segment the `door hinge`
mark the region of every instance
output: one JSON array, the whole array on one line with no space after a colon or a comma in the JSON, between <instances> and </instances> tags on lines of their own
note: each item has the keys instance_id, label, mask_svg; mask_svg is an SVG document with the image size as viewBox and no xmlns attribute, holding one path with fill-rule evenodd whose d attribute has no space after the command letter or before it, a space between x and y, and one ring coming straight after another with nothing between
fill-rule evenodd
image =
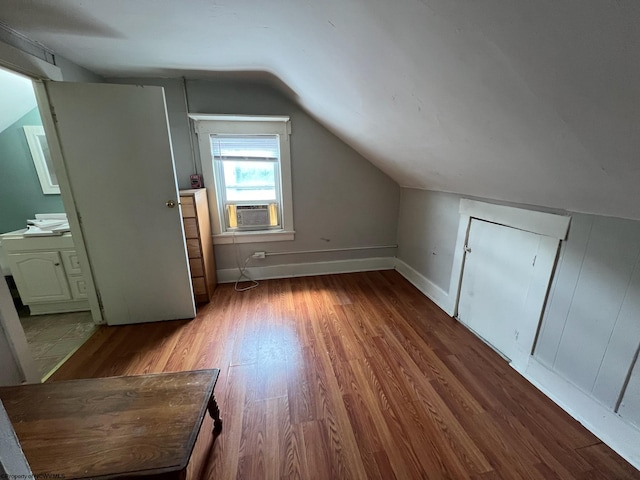
<instances>
[{"instance_id":1,"label":"door hinge","mask_svg":"<svg viewBox=\"0 0 640 480\"><path fill-rule=\"evenodd\" d=\"M464 251L467 253L471 253L472 250L471 249L468 245L464 245Z\"/></svg>"},{"instance_id":2,"label":"door hinge","mask_svg":"<svg viewBox=\"0 0 640 480\"><path fill-rule=\"evenodd\" d=\"M101 312L104 313L104 308L100 292L96 289L96 294L98 302L98 305Z\"/></svg>"},{"instance_id":3,"label":"door hinge","mask_svg":"<svg viewBox=\"0 0 640 480\"><path fill-rule=\"evenodd\" d=\"M53 105L49 104L49 107L52 119L53 119L54 123L58 123L57 116L55 109Z\"/></svg>"}]
</instances>

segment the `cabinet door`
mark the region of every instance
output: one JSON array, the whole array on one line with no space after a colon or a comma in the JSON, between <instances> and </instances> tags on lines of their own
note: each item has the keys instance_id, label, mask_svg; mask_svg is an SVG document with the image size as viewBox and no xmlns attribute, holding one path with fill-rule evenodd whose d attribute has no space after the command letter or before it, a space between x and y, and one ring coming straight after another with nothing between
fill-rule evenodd
<instances>
[{"instance_id":1,"label":"cabinet door","mask_svg":"<svg viewBox=\"0 0 640 480\"><path fill-rule=\"evenodd\" d=\"M75 250L69 250L65 251L60 251L65 271L69 275L74 275L81 274L82 272L78 255Z\"/></svg>"},{"instance_id":2,"label":"cabinet door","mask_svg":"<svg viewBox=\"0 0 640 480\"><path fill-rule=\"evenodd\" d=\"M17 253L8 255L8 261L22 300L26 304L45 302L70 300L71 296L64 269L58 252L37 252L35 253Z\"/></svg>"},{"instance_id":3,"label":"cabinet door","mask_svg":"<svg viewBox=\"0 0 640 480\"><path fill-rule=\"evenodd\" d=\"M74 275L68 277L68 280L72 296L75 300L82 299L87 299L87 289L86 282L82 275Z\"/></svg>"}]
</instances>

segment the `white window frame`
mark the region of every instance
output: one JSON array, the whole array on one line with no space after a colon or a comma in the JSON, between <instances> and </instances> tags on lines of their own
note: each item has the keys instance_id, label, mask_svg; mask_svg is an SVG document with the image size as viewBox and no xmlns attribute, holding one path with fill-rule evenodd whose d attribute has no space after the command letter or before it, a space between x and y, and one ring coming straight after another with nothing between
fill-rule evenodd
<instances>
[{"instance_id":1,"label":"white window frame","mask_svg":"<svg viewBox=\"0 0 640 480\"><path fill-rule=\"evenodd\" d=\"M43 126L39 125L31 126L24 125L23 127L32 158L41 186L43 194L47 195L52 194L60 194L60 188L58 184L53 182L52 173L53 165L49 165L46 160L46 157L44 152L43 143L46 144L46 138Z\"/></svg>"},{"instance_id":2,"label":"white window frame","mask_svg":"<svg viewBox=\"0 0 640 480\"><path fill-rule=\"evenodd\" d=\"M291 177L290 134L290 119L286 116L248 116L230 115L188 114L195 123L195 129L198 139L204 185L207 189L212 225L214 244L246 243L293 240L295 235L293 223L293 210ZM271 229L247 231L226 232L223 206L219 205L218 196L216 190L215 171L211 149L210 138L211 134L246 135L275 134L279 136L280 148L280 181L281 189L280 196L282 204L280 208L282 213L281 228L275 230Z\"/></svg>"}]
</instances>

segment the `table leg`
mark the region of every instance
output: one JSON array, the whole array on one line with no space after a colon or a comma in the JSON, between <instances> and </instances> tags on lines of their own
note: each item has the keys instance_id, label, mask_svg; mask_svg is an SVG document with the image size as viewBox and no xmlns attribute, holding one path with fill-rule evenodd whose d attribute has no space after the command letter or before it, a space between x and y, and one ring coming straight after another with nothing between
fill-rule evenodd
<instances>
[{"instance_id":1,"label":"table leg","mask_svg":"<svg viewBox=\"0 0 640 480\"><path fill-rule=\"evenodd\" d=\"M210 415L213 420L214 427L213 432L215 434L219 434L222 428L222 421L220 418L220 414L218 405L213 393L208 403L208 411Z\"/></svg>"}]
</instances>

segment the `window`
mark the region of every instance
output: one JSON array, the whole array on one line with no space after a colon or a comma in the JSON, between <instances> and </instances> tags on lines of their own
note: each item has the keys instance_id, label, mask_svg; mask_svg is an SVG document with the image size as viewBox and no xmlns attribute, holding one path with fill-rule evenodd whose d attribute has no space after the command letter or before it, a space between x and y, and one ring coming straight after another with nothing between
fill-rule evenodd
<instances>
[{"instance_id":1,"label":"window","mask_svg":"<svg viewBox=\"0 0 640 480\"><path fill-rule=\"evenodd\" d=\"M223 206L223 221L227 231L238 230L259 230L280 228L280 208L281 204L280 185L280 152L278 135L228 135L212 134L210 137L211 149L214 165L214 174L219 204Z\"/></svg>"},{"instance_id":2,"label":"window","mask_svg":"<svg viewBox=\"0 0 640 480\"><path fill-rule=\"evenodd\" d=\"M50 154L43 126L35 125L37 126L25 126L23 127L27 141L36 170L41 186L43 194L60 194L60 189Z\"/></svg>"},{"instance_id":3,"label":"window","mask_svg":"<svg viewBox=\"0 0 640 480\"><path fill-rule=\"evenodd\" d=\"M211 209L215 243L285 240L292 240L294 235L291 196L291 183L289 141L289 117L253 117L191 114L191 118L196 121L196 131L198 135L204 182L207 187Z\"/></svg>"}]
</instances>

